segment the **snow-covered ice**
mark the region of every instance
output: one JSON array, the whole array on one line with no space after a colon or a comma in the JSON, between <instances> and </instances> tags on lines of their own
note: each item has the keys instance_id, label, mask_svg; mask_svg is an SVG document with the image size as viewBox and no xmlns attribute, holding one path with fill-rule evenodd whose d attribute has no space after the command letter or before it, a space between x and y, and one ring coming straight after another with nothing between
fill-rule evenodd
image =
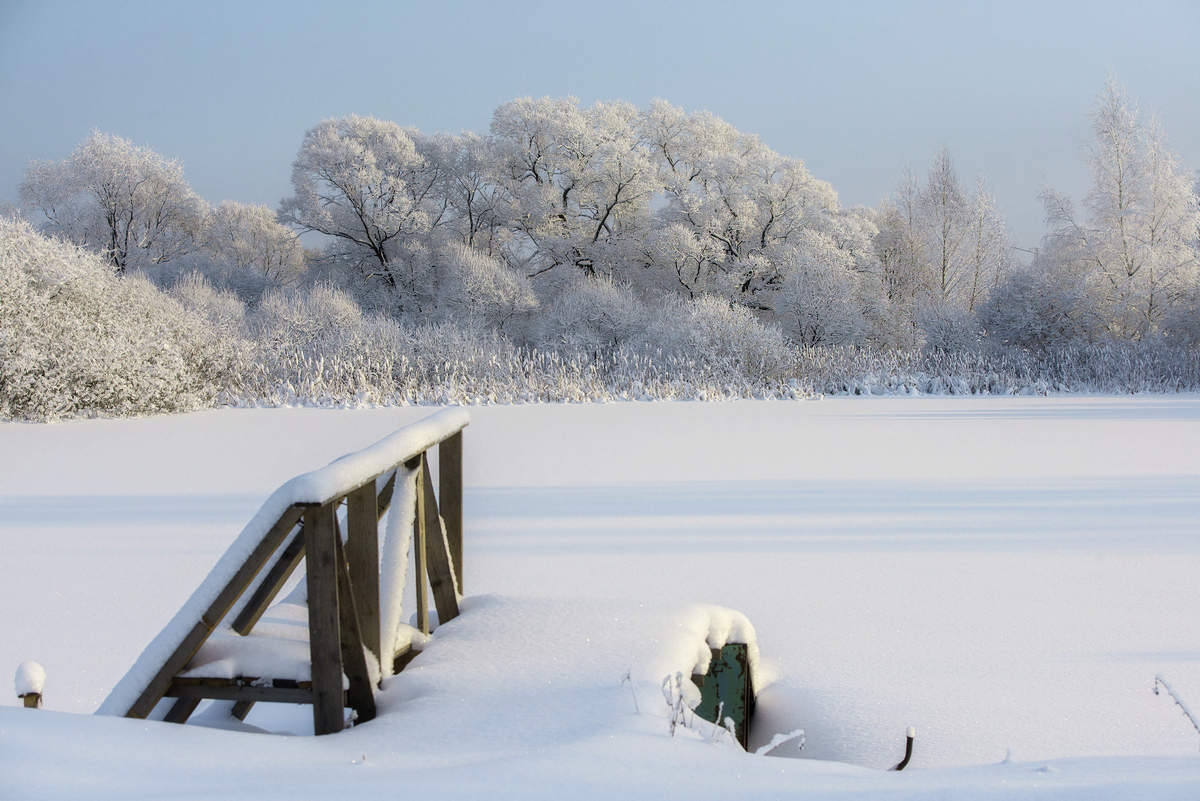
<instances>
[{"instance_id":1,"label":"snow-covered ice","mask_svg":"<svg viewBox=\"0 0 1200 801\"><path fill-rule=\"evenodd\" d=\"M276 485L427 415L429 409L217 411L165 418L0 427L0 544L23 559L0 562L0 600L7 608L0 664L36 654L55 679L42 711L0 709L1 797L158 797L167 786L195 797L296 797L353 779L369 791L439 792L457 797L560 797L566 793L666 798L773 796L1194 798L1200 795L1200 738L1170 699L1151 692L1158 672L1195 708L1200 687L1200 398L1183 396L1120 398L837 399L814 402L496 407L474 409L465 441L467 614L440 630L417 661L389 683L377 721L332 738L282 738L54 712L91 712L191 593ZM709 604L739 610L757 631L762 685L752 748L803 727L807 760L757 759L723 751L701 738L667 738L657 676L633 671L644 713L637 716L621 675L640 664L662 669L698 655L694 636L670 638ZM472 668L456 658L498 627L520 647ZM918 728L914 760L903 774L880 773L900 759L909 725ZM603 622L605 610L627 610L628 627ZM564 631L593 639L574 644Z\"/></svg>"}]
</instances>

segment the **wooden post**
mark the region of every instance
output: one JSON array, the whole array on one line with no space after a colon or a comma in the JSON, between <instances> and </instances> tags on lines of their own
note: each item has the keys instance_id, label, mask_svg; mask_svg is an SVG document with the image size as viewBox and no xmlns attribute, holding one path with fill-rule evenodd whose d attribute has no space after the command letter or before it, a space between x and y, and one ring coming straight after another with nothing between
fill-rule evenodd
<instances>
[{"instance_id":1,"label":"wooden post","mask_svg":"<svg viewBox=\"0 0 1200 801\"><path fill-rule=\"evenodd\" d=\"M376 661L380 660L380 603L379 548L377 502L374 478L365 485L350 493L347 498L347 520L348 534L345 546L346 559L349 571L349 581L353 591L362 644L374 655Z\"/></svg>"},{"instance_id":2,"label":"wooden post","mask_svg":"<svg viewBox=\"0 0 1200 801\"><path fill-rule=\"evenodd\" d=\"M421 632L426 634L430 633L428 610L428 604L426 538L425 498L424 485L427 480L426 471L420 468L423 463L424 453L405 464L406 468L418 470L415 481L416 505L414 521L414 569L418 627Z\"/></svg>"},{"instance_id":3,"label":"wooden post","mask_svg":"<svg viewBox=\"0 0 1200 801\"><path fill-rule=\"evenodd\" d=\"M22 700L24 708L37 709L42 707L42 693L26 693L19 696L18 697Z\"/></svg>"},{"instance_id":4,"label":"wooden post","mask_svg":"<svg viewBox=\"0 0 1200 801\"><path fill-rule=\"evenodd\" d=\"M305 510L303 524L307 570L308 606L314 733L319 735L341 731L344 724L344 696L342 684L343 673L338 595L338 582L335 504L329 503Z\"/></svg>"},{"instance_id":5,"label":"wooden post","mask_svg":"<svg viewBox=\"0 0 1200 801\"><path fill-rule=\"evenodd\" d=\"M377 518L381 520L390 507L391 502L397 477L397 470L393 469L384 485L379 491L377 501Z\"/></svg>"},{"instance_id":6,"label":"wooden post","mask_svg":"<svg viewBox=\"0 0 1200 801\"><path fill-rule=\"evenodd\" d=\"M163 719L166 722L184 724L203 699L198 697L194 698L190 698L185 697L179 699L172 705Z\"/></svg>"},{"instance_id":7,"label":"wooden post","mask_svg":"<svg viewBox=\"0 0 1200 801\"><path fill-rule=\"evenodd\" d=\"M439 626L459 615L457 595L449 549L430 478L430 471L427 459L424 453L421 458L421 485L423 493L423 508L428 562L427 567L430 584L438 614Z\"/></svg>"},{"instance_id":8,"label":"wooden post","mask_svg":"<svg viewBox=\"0 0 1200 801\"><path fill-rule=\"evenodd\" d=\"M439 485L438 490L440 514L445 523L446 537L451 556L458 593L463 595L463 523L462 514L463 482L462 469L463 465L462 432L460 431L440 443L438 451L439 471Z\"/></svg>"},{"instance_id":9,"label":"wooden post","mask_svg":"<svg viewBox=\"0 0 1200 801\"><path fill-rule=\"evenodd\" d=\"M338 537L334 537L337 548L337 573L340 625L340 644L343 669L348 681L347 701L357 714L356 722L365 722L375 718L376 710L372 685L366 659L354 588L344 556L344 550ZM375 492L372 486L371 493L373 498Z\"/></svg>"}]
</instances>

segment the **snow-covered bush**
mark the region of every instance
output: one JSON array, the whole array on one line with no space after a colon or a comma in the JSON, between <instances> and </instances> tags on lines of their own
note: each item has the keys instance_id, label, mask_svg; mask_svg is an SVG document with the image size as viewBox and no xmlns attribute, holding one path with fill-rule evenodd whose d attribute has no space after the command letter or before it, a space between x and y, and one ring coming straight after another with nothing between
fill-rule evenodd
<instances>
[{"instance_id":1,"label":"snow-covered bush","mask_svg":"<svg viewBox=\"0 0 1200 801\"><path fill-rule=\"evenodd\" d=\"M804 231L798 245L789 251L790 268L775 301L776 315L788 336L802 345L852 345L862 342L867 326L859 301L860 292L850 252L837 247L830 237L815 231Z\"/></svg>"},{"instance_id":2,"label":"snow-covered bush","mask_svg":"<svg viewBox=\"0 0 1200 801\"><path fill-rule=\"evenodd\" d=\"M1085 288L1082 282L1060 270L1038 271L1027 269L1015 272L995 288L979 309L979 322L987 337L993 342L1025 348L1045 348L1093 341L1102 335L1104 322L1088 304Z\"/></svg>"},{"instance_id":3,"label":"snow-covered bush","mask_svg":"<svg viewBox=\"0 0 1200 801\"><path fill-rule=\"evenodd\" d=\"M650 320L650 312L634 295L631 289L608 278L587 278L574 281L547 303L540 327L541 341L552 347L557 346L569 351L582 351L597 355L611 352L641 337Z\"/></svg>"},{"instance_id":4,"label":"snow-covered bush","mask_svg":"<svg viewBox=\"0 0 1200 801\"><path fill-rule=\"evenodd\" d=\"M917 318L918 324L924 335L924 349L929 352L935 351L956 352L975 350L980 346L979 326L974 314L964 309L947 305L931 306L920 309Z\"/></svg>"},{"instance_id":5,"label":"snow-covered bush","mask_svg":"<svg viewBox=\"0 0 1200 801\"><path fill-rule=\"evenodd\" d=\"M648 354L661 353L674 358L676 365L687 363L696 365L695 370L736 382L781 380L787 375L794 353L776 327L762 323L750 310L715 295L702 295L694 300L686 301L668 297L657 309L652 323L646 330L640 347Z\"/></svg>"},{"instance_id":6,"label":"snow-covered bush","mask_svg":"<svg viewBox=\"0 0 1200 801\"><path fill-rule=\"evenodd\" d=\"M41 420L77 415L125 415L186 410L213 404L222 389L236 383L237 364L234 352L223 347L212 325L139 277L117 278L112 266L95 253L37 233L25 222L0 219L0 417Z\"/></svg>"}]
</instances>

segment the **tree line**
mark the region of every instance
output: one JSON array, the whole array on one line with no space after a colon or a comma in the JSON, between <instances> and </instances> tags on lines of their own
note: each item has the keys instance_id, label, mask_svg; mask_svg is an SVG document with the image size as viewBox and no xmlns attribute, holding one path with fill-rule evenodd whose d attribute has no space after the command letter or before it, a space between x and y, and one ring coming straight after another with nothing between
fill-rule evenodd
<instances>
[{"instance_id":1,"label":"tree line","mask_svg":"<svg viewBox=\"0 0 1200 801\"><path fill-rule=\"evenodd\" d=\"M518 99L496 108L488 135L428 134L387 121L357 116L325 120L306 133L292 167L292 193L277 210L227 201L212 209L186 184L181 165L115 136L95 132L62 162L32 162L20 190L20 199L44 230L104 253L118 273L138 269L164 285L193 270L254 304L265 289L322 281L341 288L366 309L406 322L454 321L497 329L522 342L595 349L620 343L641 316L637 309L673 299L715 298L751 313L801 346L842 345L968 347L984 339L1027 347L1110 338L1133 340L1159 335L1195 342L1200 218L1196 189L1155 122L1144 122L1119 86L1111 82L1096 102L1088 159L1093 184L1079 211L1062 194L1045 193L1048 231L1032 265L1015 265L1005 225L983 181L964 188L947 149L938 153L924 176L906 173L893 195L875 208L841 206L834 189L803 166L707 112L689 113L660 100L641 110L620 101L583 108L575 99ZM297 233L321 235L316 249L302 248Z\"/></svg>"}]
</instances>

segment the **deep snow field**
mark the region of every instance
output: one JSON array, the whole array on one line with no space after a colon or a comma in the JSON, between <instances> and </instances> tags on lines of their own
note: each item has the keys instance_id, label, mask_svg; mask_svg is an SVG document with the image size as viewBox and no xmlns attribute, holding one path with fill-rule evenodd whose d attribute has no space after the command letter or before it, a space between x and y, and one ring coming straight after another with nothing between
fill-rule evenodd
<instances>
[{"instance_id":1,"label":"deep snow field","mask_svg":"<svg viewBox=\"0 0 1200 801\"><path fill-rule=\"evenodd\" d=\"M0 425L0 670L34 658L47 668L46 711L19 710L10 684L0 699L0 798L327 797L331 792L472 798L645 797L879 797L1200 798L1200 737L1169 699L1150 692L1157 672L1200 709L1200 397L1129 397L828 399L816 401L475 407L465 437L465 610L383 694L381 718L345 733L322 738L269 736L63 713L92 713L277 484L431 413L433 408L355 410L241 409L129 420ZM765 675L753 739L803 727L808 745L775 752L800 759L752 757L694 735L670 737L658 687L675 620L694 601L743 611L756 627ZM917 726L915 757L901 774L881 771L899 760L908 725ZM640 713L620 679L628 669L637 688ZM289 729L260 705L263 726ZM479 648L500 641L490 662Z\"/></svg>"}]
</instances>

